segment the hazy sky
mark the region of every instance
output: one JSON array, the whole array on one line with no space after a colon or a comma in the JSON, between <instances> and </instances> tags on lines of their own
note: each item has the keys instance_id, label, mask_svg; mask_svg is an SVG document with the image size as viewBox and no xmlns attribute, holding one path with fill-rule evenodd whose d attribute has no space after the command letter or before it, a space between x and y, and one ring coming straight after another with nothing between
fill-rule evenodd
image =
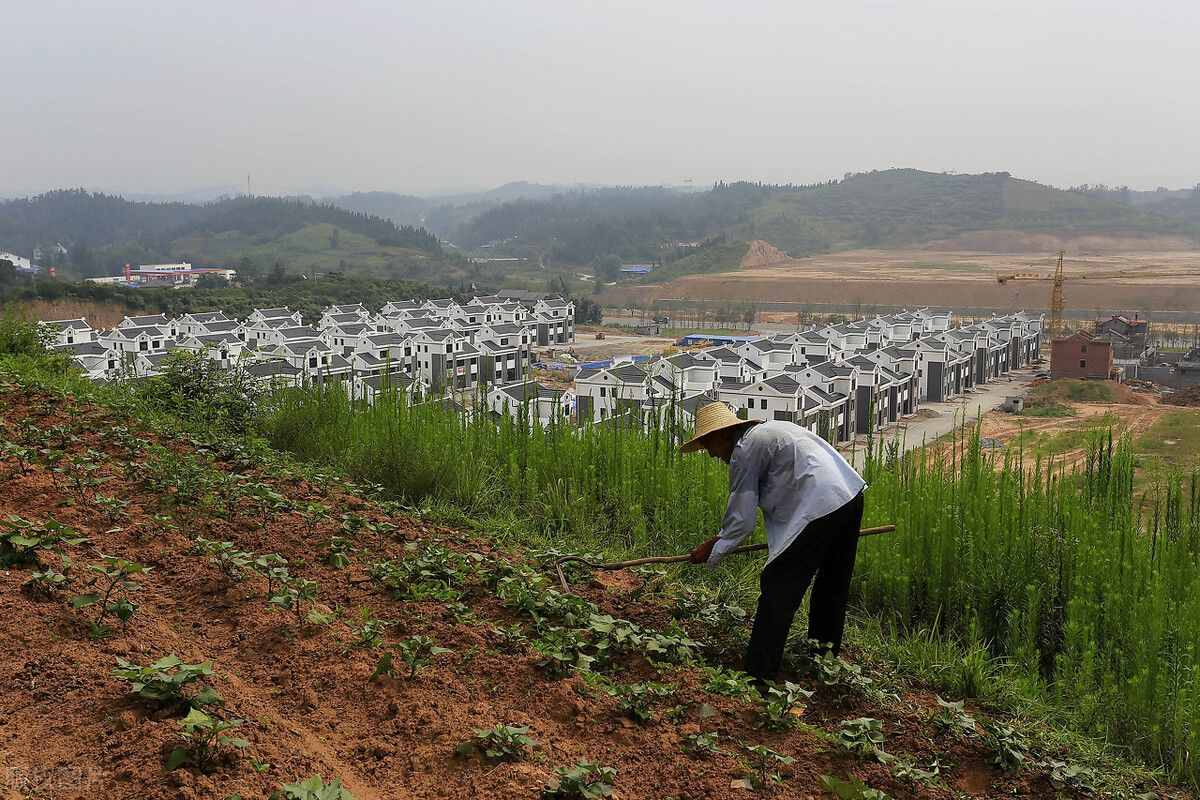
<instances>
[{"instance_id":1,"label":"hazy sky","mask_svg":"<svg viewBox=\"0 0 1200 800\"><path fill-rule=\"evenodd\" d=\"M0 196L71 185L134 192L170 192L210 186L243 186L249 171L255 193L344 189L425 192L485 187L512 180L636 184L737 179L808 182L890 165L969 172L1002 170L1058 185L1086 182L1177 187L1200 182L1200 3L1195 0L1012 0L782 2L675 0L594 3L563 0L324 2L229 0L130 2L0 0Z\"/></svg>"}]
</instances>

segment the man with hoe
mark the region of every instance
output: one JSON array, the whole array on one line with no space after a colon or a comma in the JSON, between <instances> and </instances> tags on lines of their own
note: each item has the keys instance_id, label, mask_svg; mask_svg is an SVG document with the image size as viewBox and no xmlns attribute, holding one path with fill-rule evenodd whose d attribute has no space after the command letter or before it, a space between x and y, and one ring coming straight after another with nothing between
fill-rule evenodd
<instances>
[{"instance_id":1,"label":"man with hoe","mask_svg":"<svg viewBox=\"0 0 1200 800\"><path fill-rule=\"evenodd\" d=\"M715 565L755 529L758 507L763 511L769 556L760 578L760 595L744 667L760 687L779 673L791 623L811 582L808 636L837 653L842 639L850 582L854 566L863 511L864 480L828 442L796 424L780 421L766 422L738 419L724 402L714 402L699 409L694 437L680 447L685 453L702 449L730 465L730 498L720 533L692 550L691 563Z\"/></svg>"}]
</instances>

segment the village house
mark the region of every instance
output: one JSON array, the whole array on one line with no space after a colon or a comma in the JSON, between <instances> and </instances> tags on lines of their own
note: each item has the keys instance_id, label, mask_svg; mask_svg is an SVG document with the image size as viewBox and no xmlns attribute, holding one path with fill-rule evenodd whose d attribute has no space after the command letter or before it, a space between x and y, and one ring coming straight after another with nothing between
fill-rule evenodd
<instances>
[{"instance_id":1,"label":"village house","mask_svg":"<svg viewBox=\"0 0 1200 800\"><path fill-rule=\"evenodd\" d=\"M1051 355L1050 370L1052 379L1062 378L1106 380L1118 377L1118 371L1115 367L1112 343L1104 339L1095 337L1086 331L1078 331L1070 336L1054 340L1051 344Z\"/></svg>"},{"instance_id":2,"label":"village house","mask_svg":"<svg viewBox=\"0 0 1200 800\"><path fill-rule=\"evenodd\" d=\"M486 399L488 410L497 417L507 417L516 422L524 421L531 426L535 424L545 427L569 422L573 401L573 392L547 387L533 381L520 381L513 383L494 385L488 392Z\"/></svg>"}]
</instances>

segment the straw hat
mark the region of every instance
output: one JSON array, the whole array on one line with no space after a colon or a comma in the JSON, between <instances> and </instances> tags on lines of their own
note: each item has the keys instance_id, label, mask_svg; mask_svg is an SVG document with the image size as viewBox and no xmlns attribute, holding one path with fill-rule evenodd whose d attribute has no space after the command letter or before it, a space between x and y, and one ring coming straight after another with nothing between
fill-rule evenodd
<instances>
[{"instance_id":1,"label":"straw hat","mask_svg":"<svg viewBox=\"0 0 1200 800\"><path fill-rule=\"evenodd\" d=\"M702 440L711 434L723 429L740 426L746 426L756 424L760 420L747 420L737 417L725 402L717 401L703 406L698 409L696 416L696 423L694 436L680 447L682 452L692 452L702 449L704 445Z\"/></svg>"}]
</instances>

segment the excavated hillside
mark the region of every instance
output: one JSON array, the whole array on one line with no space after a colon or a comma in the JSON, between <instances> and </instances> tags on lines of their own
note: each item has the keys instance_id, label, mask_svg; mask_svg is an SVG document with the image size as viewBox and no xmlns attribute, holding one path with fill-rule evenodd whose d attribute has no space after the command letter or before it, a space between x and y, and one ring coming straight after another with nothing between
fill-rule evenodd
<instances>
[{"instance_id":1,"label":"excavated hillside","mask_svg":"<svg viewBox=\"0 0 1200 800\"><path fill-rule=\"evenodd\" d=\"M932 692L873 678L842 661L801 680L789 698L769 708L721 663L736 664L736 615L630 573L597 579L572 572L573 596L557 590L543 555L499 552L481 535L443 528L358 492L343 481L245 446L157 433L110 409L8 383L0 383L3 570L0 574L0 745L3 798L183 800L267 797L280 786L316 775L340 779L354 798L536 798L561 767L587 760L615 769L611 796L625 798L823 797L822 776L854 779L896 798L1081 796L1085 779L1010 754L1009 772L995 765L998 740L1019 750L1019 738L985 726L979 710L942 708ZM180 735L189 704L218 720L243 722L226 735L241 737L202 760ZM132 669L173 655L186 664L210 663L212 673L172 688L113 674L122 660ZM533 742L513 761L492 761L460 745L496 725L524 726ZM839 797L876 797L848 780ZM768 765L758 776L746 767L758 756ZM189 760L166 769L178 747ZM167 662L160 679L182 674ZM750 750L765 745L782 759Z\"/></svg>"}]
</instances>

